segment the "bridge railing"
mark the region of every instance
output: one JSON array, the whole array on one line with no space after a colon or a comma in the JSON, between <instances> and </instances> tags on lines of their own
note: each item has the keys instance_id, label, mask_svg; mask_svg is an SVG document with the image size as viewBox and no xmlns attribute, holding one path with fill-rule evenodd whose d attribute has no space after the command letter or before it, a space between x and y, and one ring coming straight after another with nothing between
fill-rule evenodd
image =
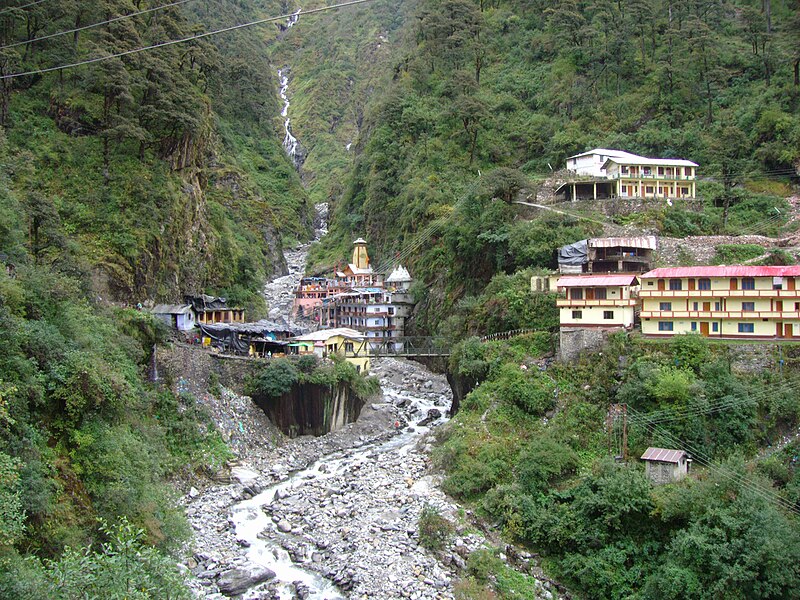
<instances>
[{"instance_id":1,"label":"bridge railing","mask_svg":"<svg viewBox=\"0 0 800 600\"><path fill-rule=\"evenodd\" d=\"M437 337L399 337L376 340L366 339L366 344L354 352L354 356L369 356L373 357L390 356L406 357L411 356L450 356L450 347L448 342L445 338Z\"/></svg>"},{"instance_id":2,"label":"bridge railing","mask_svg":"<svg viewBox=\"0 0 800 600\"><path fill-rule=\"evenodd\" d=\"M487 335L480 338L482 342L501 340L505 340L522 335L535 332L537 330L531 329L516 329Z\"/></svg>"}]
</instances>

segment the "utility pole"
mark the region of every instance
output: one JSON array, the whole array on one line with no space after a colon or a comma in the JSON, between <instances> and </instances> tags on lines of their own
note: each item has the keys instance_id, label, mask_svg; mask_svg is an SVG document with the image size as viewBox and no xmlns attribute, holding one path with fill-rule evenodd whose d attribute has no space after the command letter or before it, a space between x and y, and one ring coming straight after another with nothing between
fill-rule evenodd
<instances>
[{"instance_id":1,"label":"utility pole","mask_svg":"<svg viewBox=\"0 0 800 600\"><path fill-rule=\"evenodd\" d=\"M628 456L627 423L627 404L610 404L606 420L607 428L609 454L617 461L627 462Z\"/></svg>"}]
</instances>

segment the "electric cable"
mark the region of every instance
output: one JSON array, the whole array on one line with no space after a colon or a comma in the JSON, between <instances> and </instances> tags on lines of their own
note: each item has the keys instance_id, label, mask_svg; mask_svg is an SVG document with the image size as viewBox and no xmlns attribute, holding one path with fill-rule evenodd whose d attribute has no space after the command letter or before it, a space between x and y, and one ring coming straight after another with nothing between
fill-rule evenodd
<instances>
[{"instance_id":1,"label":"electric cable","mask_svg":"<svg viewBox=\"0 0 800 600\"><path fill-rule=\"evenodd\" d=\"M49 1L47 0L39 0L23 5L14 7L10 7L0 10L0 15L16 10L20 10L34 6Z\"/></svg>"},{"instance_id":2,"label":"electric cable","mask_svg":"<svg viewBox=\"0 0 800 600\"><path fill-rule=\"evenodd\" d=\"M207 32L198 33L187 37L170 40L107 55L51 67L30 70L23 72L12 73L0 76L1 80L7 80L25 76L37 75L45 73L70 69L85 65L92 64L156 49L192 41L271 22L288 19L294 13L260 19ZM304 16L377 1L375 0L350 0L350 1L334 5L303 11Z\"/></svg>"},{"instance_id":3,"label":"electric cable","mask_svg":"<svg viewBox=\"0 0 800 600\"><path fill-rule=\"evenodd\" d=\"M682 442L674 435L660 427L641 421L641 414L629 407L629 415L634 422L638 422L653 435L657 435L670 444L689 453L693 459L698 461L702 465L735 483L759 495L763 498L776 503L783 508L799 516L800 512L792 503L778 495L774 489L770 489L748 480L743 476L721 465L714 463L710 458L687 442Z\"/></svg>"},{"instance_id":4,"label":"electric cable","mask_svg":"<svg viewBox=\"0 0 800 600\"><path fill-rule=\"evenodd\" d=\"M50 34L29 40L25 40L16 42L0 47L0 50L8 49L23 45L31 44L66 35L72 34L134 17L185 4L195 0L180 0L157 6L151 8L128 14L115 17L104 21Z\"/></svg>"}]
</instances>

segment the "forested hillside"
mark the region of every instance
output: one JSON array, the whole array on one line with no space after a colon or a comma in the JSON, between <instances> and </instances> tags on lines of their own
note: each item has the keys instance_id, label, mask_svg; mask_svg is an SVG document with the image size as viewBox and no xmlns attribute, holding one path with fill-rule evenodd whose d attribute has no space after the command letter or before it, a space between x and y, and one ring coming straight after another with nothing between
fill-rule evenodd
<instances>
[{"instance_id":1,"label":"forested hillside","mask_svg":"<svg viewBox=\"0 0 800 600\"><path fill-rule=\"evenodd\" d=\"M263 30L244 30L232 36L203 39L65 70L4 80L0 114L6 135L11 192L18 191L23 210L44 214L33 253L38 262L74 257L78 268L91 273L97 295L123 300L176 299L183 293L218 292L240 300L259 301L253 293L265 276L282 270L281 235L300 240L309 236L309 207L299 179L280 148L276 78L267 57L268 37ZM137 12L149 11L166 3L75 2L37 5L25 10L5 9L0 26L3 74L26 72L109 55L263 15L262 10L278 10L278 2L244 8L230 1L213 8L168 7L67 35L47 36ZM278 23L271 25L275 37L279 32Z\"/></svg>"},{"instance_id":2,"label":"forested hillside","mask_svg":"<svg viewBox=\"0 0 800 600\"><path fill-rule=\"evenodd\" d=\"M310 237L310 206L296 171L282 150L276 74L269 60L269 46L281 36L280 23L37 75L36 70L103 57L222 26L280 13L279 3L207 3L47 1L0 9L0 74L31 73L0 82L0 384L0 598L184 597L173 562L164 557L188 539L188 528L168 479L216 470L230 455L208 417L188 394L178 396L145 381L155 346L164 333L147 313L123 307L129 303L178 300L185 293L216 293L245 304L253 318L265 312L260 289L266 277L285 269L281 245Z\"/></svg>"},{"instance_id":3,"label":"forested hillside","mask_svg":"<svg viewBox=\"0 0 800 600\"><path fill-rule=\"evenodd\" d=\"M380 90L369 103L352 178L336 209L333 233L313 257L319 265L330 265L354 236L363 234L390 260L431 223L438 223L405 258L437 299L423 305L419 324L432 330L459 297L476 294L495 273L511 273L522 267L551 267L554 246L577 239L595 225L555 215L524 223L509 203L521 188L532 190L553 169L563 168L565 157L592 147L618 148L651 156L684 157L700 163L700 176L714 178L699 187L707 207L700 213L666 209L646 223L676 235L735 232L745 227L760 233L775 233L768 223L758 224L789 190L786 184L800 157L800 82L797 75L800 20L797 3L772 1L672 2L665 0L576 2L423 0L405 3L409 14L395 44L391 65ZM723 218L722 205L732 205L730 216Z\"/></svg>"}]
</instances>

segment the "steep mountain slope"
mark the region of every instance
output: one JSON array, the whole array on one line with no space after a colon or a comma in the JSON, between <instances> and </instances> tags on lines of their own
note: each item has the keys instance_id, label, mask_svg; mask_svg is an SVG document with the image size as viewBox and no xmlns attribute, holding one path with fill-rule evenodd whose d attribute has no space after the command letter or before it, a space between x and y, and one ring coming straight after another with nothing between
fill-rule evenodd
<instances>
[{"instance_id":1,"label":"steep mountain slope","mask_svg":"<svg viewBox=\"0 0 800 600\"><path fill-rule=\"evenodd\" d=\"M294 133L300 141L304 152L304 160L301 171L309 196L314 203L324 202L341 196L363 122L365 105L374 93L380 93L380 79L389 67L389 59L396 41L396 31L403 23L405 2L378 0L369 4L306 17L299 12L299 26L293 27L282 35L282 43L272 46L271 61L288 75L291 106L290 115ZM329 4L317 0L301 4L304 11Z\"/></svg>"},{"instance_id":2,"label":"steep mountain slope","mask_svg":"<svg viewBox=\"0 0 800 600\"><path fill-rule=\"evenodd\" d=\"M276 87L267 58L267 41L260 30L253 29L114 59L54 73L5 80L2 104L10 158L17 163L11 175L11 188L30 198L31 209L52 213L50 237L59 235L72 244L83 270L91 271L97 294L119 300L174 299L186 292L217 291L240 300L258 300L253 293L265 276L282 270L281 235L303 240L311 234L309 206L299 180L282 151L274 119L278 111ZM36 37L156 7L162 3L79 2L51 7L47 3L4 14L0 43L30 42L4 50L3 73L30 71L114 53L185 36L216 23L244 22L263 14L254 8L240 8L237 2L220 3L209 22L203 10L188 15L183 7L169 7L71 35L36 41ZM44 236L36 255L62 250Z\"/></svg>"},{"instance_id":3,"label":"steep mountain slope","mask_svg":"<svg viewBox=\"0 0 800 600\"><path fill-rule=\"evenodd\" d=\"M654 156L683 156L701 163L701 175L716 178L699 188L708 205L702 214L666 209L659 222L681 223L672 230L700 233L734 233L744 227L763 234L770 222L764 217L775 201L753 193L786 193L785 178L794 172L800 146L800 83L795 76L799 19L797 4L753 2L679 3L656 0L636 2L420 1L405 4L408 15L393 51L392 68L369 103L350 185L335 209L331 236L312 256L321 269L343 253L352 236L366 234L378 257L392 259L431 223L439 223L405 258L437 297L428 327L434 327L458 297L477 293L496 272L510 273L521 267L552 265L552 247L582 233L561 216L522 224L509 203L521 189L530 189L569 155L593 146L616 147ZM740 213L723 219L721 206L730 204Z\"/></svg>"}]
</instances>

